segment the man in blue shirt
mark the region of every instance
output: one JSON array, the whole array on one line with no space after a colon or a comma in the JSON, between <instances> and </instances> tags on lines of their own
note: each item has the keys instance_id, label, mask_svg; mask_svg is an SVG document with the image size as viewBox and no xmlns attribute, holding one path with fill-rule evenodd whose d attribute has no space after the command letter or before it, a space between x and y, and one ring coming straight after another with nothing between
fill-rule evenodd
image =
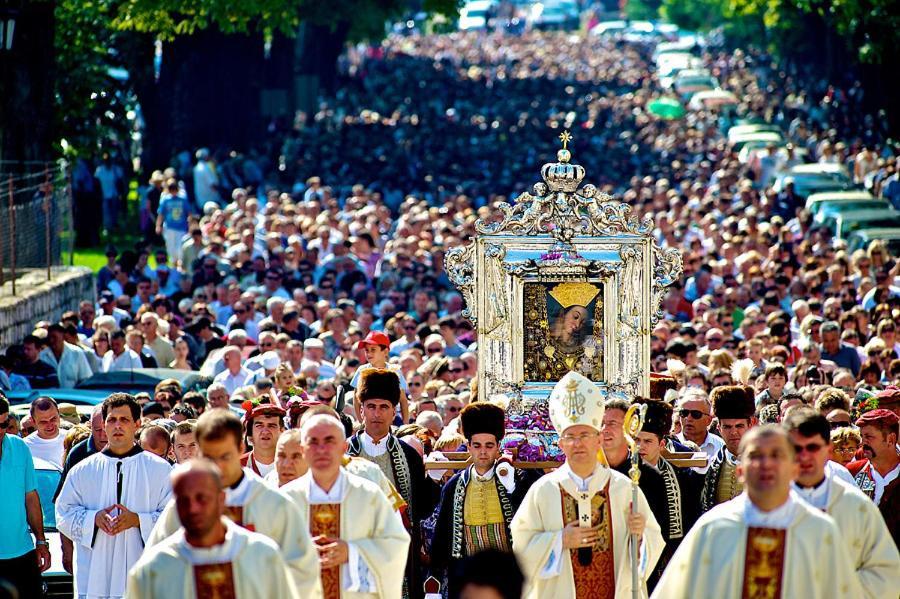
<instances>
[{"instance_id":1,"label":"man in blue shirt","mask_svg":"<svg viewBox=\"0 0 900 599\"><path fill-rule=\"evenodd\" d=\"M861 366L860 356L853 347L841 343L840 338L841 331L839 323L832 321L828 321L823 323L820 329L820 333L822 341L821 356L822 360L829 360L835 362L839 367L849 369L852 373L854 377L858 377Z\"/></svg>"},{"instance_id":2,"label":"man in blue shirt","mask_svg":"<svg viewBox=\"0 0 900 599\"><path fill-rule=\"evenodd\" d=\"M36 489L34 467L30 451L20 438L6 434L9 412L9 404L6 398L0 393L0 512L4 518L3 532L0 536L0 579L9 583L16 589L20 597L38 597L42 595L41 573L49 568L51 563L49 548L43 530L43 519L39 496ZM32 541L30 532L34 534L36 541Z\"/></svg>"},{"instance_id":3,"label":"man in blue shirt","mask_svg":"<svg viewBox=\"0 0 900 599\"><path fill-rule=\"evenodd\" d=\"M177 258L180 254L182 239L187 233L189 229L190 203L186 195L180 189L177 180L171 179L167 185L167 191L161 195L156 224L156 232L164 237L168 256Z\"/></svg>"}]
</instances>

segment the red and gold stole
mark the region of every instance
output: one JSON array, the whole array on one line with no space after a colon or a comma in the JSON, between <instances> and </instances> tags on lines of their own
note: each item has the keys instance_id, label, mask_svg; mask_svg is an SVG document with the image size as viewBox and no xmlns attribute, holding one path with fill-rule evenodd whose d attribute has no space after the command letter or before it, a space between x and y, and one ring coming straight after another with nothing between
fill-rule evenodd
<instances>
[{"instance_id":1,"label":"red and gold stole","mask_svg":"<svg viewBox=\"0 0 900 599\"><path fill-rule=\"evenodd\" d=\"M245 524L243 516L243 506L226 506L225 509L224 515L237 525L241 526L250 531L255 531L255 526L251 524Z\"/></svg>"},{"instance_id":2,"label":"red and gold stole","mask_svg":"<svg viewBox=\"0 0 900 599\"><path fill-rule=\"evenodd\" d=\"M586 566L580 563L577 549L570 549L570 555L577 599L615 599L615 566L613 550L613 535L609 496L609 482L603 489L591 498L591 526L600 526L599 540L592 547L591 563ZM564 525L578 521L578 507L577 500L560 487Z\"/></svg>"},{"instance_id":3,"label":"red and gold stole","mask_svg":"<svg viewBox=\"0 0 900 599\"><path fill-rule=\"evenodd\" d=\"M310 533L313 538L322 535L332 538L340 538L340 504L310 504ZM341 593L340 566L321 570L321 580L324 599L340 599Z\"/></svg>"},{"instance_id":4,"label":"red and gold stole","mask_svg":"<svg viewBox=\"0 0 900 599\"><path fill-rule=\"evenodd\" d=\"M219 563L221 564L193 565L194 579L197 599L236 599L232 566L231 562Z\"/></svg>"},{"instance_id":5,"label":"red and gold stole","mask_svg":"<svg viewBox=\"0 0 900 599\"><path fill-rule=\"evenodd\" d=\"M783 569L786 551L786 530L757 527L749 527L748 530L742 590L742 599L777 599L781 597L781 590L783 579Z\"/></svg>"}]
</instances>

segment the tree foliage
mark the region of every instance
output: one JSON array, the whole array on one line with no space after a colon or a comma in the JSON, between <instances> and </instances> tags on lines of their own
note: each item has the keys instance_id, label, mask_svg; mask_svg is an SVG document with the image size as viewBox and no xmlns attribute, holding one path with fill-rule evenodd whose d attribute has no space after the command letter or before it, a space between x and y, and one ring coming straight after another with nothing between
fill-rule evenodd
<instances>
[{"instance_id":1,"label":"tree foliage","mask_svg":"<svg viewBox=\"0 0 900 599\"><path fill-rule=\"evenodd\" d=\"M56 100L59 137L67 139L70 151L96 152L101 145L127 143L130 124L124 116L153 81L154 42L172 43L181 38L212 30L225 35L258 35L271 40L274 35L296 36L302 23L306 22L340 31L349 41L378 40L385 34L387 22L403 16L410 6L405 0L197 0L56 0L57 29L55 34L58 68ZM422 9L429 13L456 15L461 0L422 0Z\"/></svg>"}]
</instances>

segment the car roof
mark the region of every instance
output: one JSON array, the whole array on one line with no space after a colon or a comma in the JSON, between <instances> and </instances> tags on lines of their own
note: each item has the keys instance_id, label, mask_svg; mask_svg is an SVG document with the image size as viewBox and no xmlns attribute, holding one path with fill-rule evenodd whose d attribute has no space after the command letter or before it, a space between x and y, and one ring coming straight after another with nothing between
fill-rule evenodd
<instances>
[{"instance_id":1,"label":"car roof","mask_svg":"<svg viewBox=\"0 0 900 599\"><path fill-rule=\"evenodd\" d=\"M829 201L843 201L874 200L878 199L870 193L866 191L854 190L849 191L819 192L810 195L807 199L807 203L813 203Z\"/></svg>"},{"instance_id":2,"label":"car roof","mask_svg":"<svg viewBox=\"0 0 900 599\"><path fill-rule=\"evenodd\" d=\"M159 382L166 379L176 379L184 390L200 382L204 378L196 371L179 370L164 368L141 368L131 370L115 371L104 373L98 373L78 384L78 389L137 392L138 391L152 391Z\"/></svg>"},{"instance_id":3,"label":"car roof","mask_svg":"<svg viewBox=\"0 0 900 599\"><path fill-rule=\"evenodd\" d=\"M822 163L814 163L810 164L803 164L794 166L789 170L788 174L821 174L846 173L846 167L840 164Z\"/></svg>"},{"instance_id":4,"label":"car roof","mask_svg":"<svg viewBox=\"0 0 900 599\"><path fill-rule=\"evenodd\" d=\"M859 229L851 233L851 236L861 237L869 240L884 239L900 239L900 227L893 227L889 228L869 228Z\"/></svg>"}]
</instances>

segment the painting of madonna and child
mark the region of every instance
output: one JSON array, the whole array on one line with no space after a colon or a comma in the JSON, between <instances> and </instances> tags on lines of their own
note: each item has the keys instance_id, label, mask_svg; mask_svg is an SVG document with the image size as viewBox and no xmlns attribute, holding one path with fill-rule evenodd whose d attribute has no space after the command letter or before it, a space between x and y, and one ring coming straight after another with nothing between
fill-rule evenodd
<instances>
[{"instance_id":1,"label":"painting of madonna and child","mask_svg":"<svg viewBox=\"0 0 900 599\"><path fill-rule=\"evenodd\" d=\"M524 377L526 382L556 382L572 369L594 381L603 381L603 297L601 284L583 282L544 282L524 283Z\"/></svg>"}]
</instances>

